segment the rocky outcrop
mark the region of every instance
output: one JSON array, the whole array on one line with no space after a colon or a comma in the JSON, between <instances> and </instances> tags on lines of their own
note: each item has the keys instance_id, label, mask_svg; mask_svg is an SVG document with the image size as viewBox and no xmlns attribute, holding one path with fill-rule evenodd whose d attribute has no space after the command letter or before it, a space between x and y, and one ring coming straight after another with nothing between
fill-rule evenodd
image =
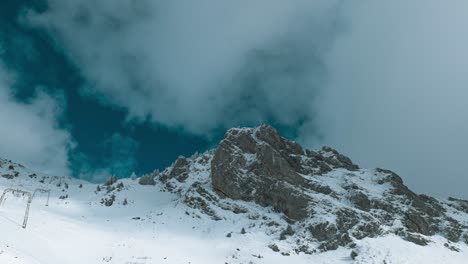
<instances>
[{"instance_id":1,"label":"rocky outcrop","mask_svg":"<svg viewBox=\"0 0 468 264\"><path fill-rule=\"evenodd\" d=\"M182 156L180 156L176 161L173 166L171 171L169 175L169 177L177 179L180 182L182 182L186 180L188 176L188 166L189 164L186 158Z\"/></svg>"},{"instance_id":2,"label":"rocky outcrop","mask_svg":"<svg viewBox=\"0 0 468 264\"><path fill-rule=\"evenodd\" d=\"M310 215L312 211L310 205L312 198L304 193L308 190L314 189L319 192L330 193L330 189L317 186L304 178L301 174L320 175L330 171L334 168L348 168L357 169L358 167L352 163L350 159L329 148L323 148L321 152L306 151L297 143L282 138L275 129L267 125L252 129L232 129L227 132L225 138L219 145L215 152L211 165L211 176L214 190L230 198L248 201L254 201L260 205L271 206L276 210L283 213L291 219L300 220Z\"/></svg>"},{"instance_id":3,"label":"rocky outcrop","mask_svg":"<svg viewBox=\"0 0 468 264\"><path fill-rule=\"evenodd\" d=\"M298 143L282 138L272 126L264 125L254 128L235 128L227 131L224 138L216 149L190 158L181 157L169 168L160 174L155 174L154 178L164 185L166 190L180 194L185 204L216 220L224 220L222 210L237 214L242 214L256 222L252 225L266 226L271 229L268 233L277 234L278 240L288 240L297 245L297 251L307 253L317 250L332 250L342 246L352 247L353 241L393 233L408 241L421 245L429 244L432 235L442 235L452 242L462 241L468 243L468 224L465 217L468 212L468 201L451 198L447 201L441 201L425 195L416 194L407 187L400 176L390 170L382 169L369 170L361 169L348 158L330 147L314 150L303 149ZM261 215L245 206L246 202L278 212L284 219L280 221L271 221L269 215ZM320 245L315 249L310 249L310 242L315 242Z\"/></svg>"}]
</instances>

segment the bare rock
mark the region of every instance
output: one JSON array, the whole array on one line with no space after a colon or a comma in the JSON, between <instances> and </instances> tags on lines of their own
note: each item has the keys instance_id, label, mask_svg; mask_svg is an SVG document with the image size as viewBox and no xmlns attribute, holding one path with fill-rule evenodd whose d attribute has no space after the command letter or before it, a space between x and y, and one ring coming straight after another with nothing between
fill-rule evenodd
<instances>
[{"instance_id":1,"label":"bare rock","mask_svg":"<svg viewBox=\"0 0 468 264\"><path fill-rule=\"evenodd\" d=\"M413 210L410 211L405 215L404 223L407 228L410 232L413 232L421 234L431 236L429 235L433 235L438 231L432 226L431 226L427 219L419 214L417 211Z\"/></svg>"},{"instance_id":2,"label":"bare rock","mask_svg":"<svg viewBox=\"0 0 468 264\"><path fill-rule=\"evenodd\" d=\"M184 182L188 177L189 170L188 169L189 164L186 158L182 156L180 156L176 161L172 168L172 169L169 176L170 178L174 178L180 182Z\"/></svg>"}]
</instances>

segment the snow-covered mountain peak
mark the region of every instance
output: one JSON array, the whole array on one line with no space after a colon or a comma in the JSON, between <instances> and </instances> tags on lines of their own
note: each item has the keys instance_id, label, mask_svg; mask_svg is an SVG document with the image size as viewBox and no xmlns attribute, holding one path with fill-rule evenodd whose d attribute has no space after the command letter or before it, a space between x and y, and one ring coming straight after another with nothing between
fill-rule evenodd
<instances>
[{"instance_id":1,"label":"snow-covered mountain peak","mask_svg":"<svg viewBox=\"0 0 468 264\"><path fill-rule=\"evenodd\" d=\"M247 214L246 203L258 205L279 214L284 219L282 228L286 228L288 223L292 225L295 234L291 240L295 243L299 251L310 252L318 250L326 251L336 249L340 246L352 247L356 240L393 234L419 245L426 245L431 242L431 236L440 235L452 242L468 241L468 233L466 213L460 209L463 203L459 201L440 201L429 196L415 194L405 185L400 177L391 171L383 169L366 170L361 169L348 158L330 147L324 147L317 151L304 149L297 143L282 138L275 129L265 124L255 128L235 128L228 131L223 139L215 150L190 158L180 157L171 167L153 177L164 185L167 190L180 193L184 202L190 207L198 209L216 220L227 219L226 215L218 212L219 208ZM273 238L279 238L284 230L268 231L275 234ZM267 220L259 223L268 225ZM315 248L310 246L316 244Z\"/></svg>"},{"instance_id":2,"label":"snow-covered mountain peak","mask_svg":"<svg viewBox=\"0 0 468 264\"><path fill-rule=\"evenodd\" d=\"M50 176L32 172L20 165L6 160L0 160L0 187L11 187L31 191L37 188L51 189L51 203L47 209L36 207L44 203L33 202L31 220L26 232L46 231L48 225L66 216L67 221L78 221L73 228L91 228L88 223L125 237L131 233L135 239L126 240L124 249L133 254L138 251L130 247L145 244L143 253L139 253L144 260L130 260L130 255L114 248L122 244L112 244L111 256L103 256L106 263L160 263L165 259L159 255L177 245L161 241L161 231L166 239L177 241L178 246L182 235L189 245L205 245L197 250L210 256L198 256L196 252L188 250L184 253L171 255L171 263L220 263L282 263L287 256L294 263L413 263L417 260L406 254L402 248L411 248L415 252L437 252L426 259L430 261L446 261L448 255L455 264L468 256L468 201L453 198L443 201L412 192L398 175L386 169L362 169L349 158L328 146L318 150L305 149L295 142L285 139L271 126L263 125L255 128L235 128L228 130L217 148L188 158L180 156L170 167L161 172L155 171L136 179L122 179L110 178L103 184L98 185L71 178ZM1 232L9 232L18 227L3 225ZM156 244L162 248L156 255L149 247ZM9 218L10 214L0 209L0 216ZM90 259L101 253L93 253ZM47 261L38 263L55 263Z\"/></svg>"}]
</instances>

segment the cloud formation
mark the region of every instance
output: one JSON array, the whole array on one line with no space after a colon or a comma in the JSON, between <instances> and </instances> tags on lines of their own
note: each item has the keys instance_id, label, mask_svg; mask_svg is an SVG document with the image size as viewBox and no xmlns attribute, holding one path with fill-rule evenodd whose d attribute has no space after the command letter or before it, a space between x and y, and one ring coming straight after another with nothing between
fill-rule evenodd
<instances>
[{"instance_id":1,"label":"cloud formation","mask_svg":"<svg viewBox=\"0 0 468 264\"><path fill-rule=\"evenodd\" d=\"M105 103L121 106L129 110L129 119L148 120L200 134L207 134L220 127L228 127L238 124L254 124L272 119L283 125L298 126L311 120L311 102L322 79L324 70L320 56L334 33L333 28L338 1L317 2L304 0L284 1L279 0L227 1L200 0L195 2L187 1L128 1L49 0L49 10L44 13L30 13L26 16L29 23L47 29L51 36L77 66L89 82L85 93L99 97Z\"/></svg>"},{"instance_id":2,"label":"cloud formation","mask_svg":"<svg viewBox=\"0 0 468 264\"><path fill-rule=\"evenodd\" d=\"M312 147L324 143L337 147L365 166L383 166L400 172L410 186L418 191L439 195L453 194L466 197L467 167L463 154L468 147L465 137L468 131L467 112L468 57L467 16L462 12L468 8L466 1L458 0L443 3L435 0L417 1L312 1L306 0L202 1L48 0L49 9L42 13L30 12L25 16L29 24L45 29L89 82L83 93L99 98L102 102L128 109L130 119L151 121L201 134L208 134L216 128L250 124L262 121L273 121L282 126L295 127L300 133L299 140Z\"/></svg>"},{"instance_id":3,"label":"cloud formation","mask_svg":"<svg viewBox=\"0 0 468 264\"><path fill-rule=\"evenodd\" d=\"M326 59L330 82L324 89L318 108L331 110L321 111L319 124L326 135L326 142L339 148L365 166L383 166L399 172L410 186L416 190L442 196L455 195L467 198L466 189L468 182L468 164L464 162L468 145L466 138L468 131L468 52L468 18L464 11L468 9L468 2L459 0L445 2L435 1L363 1L359 3L349 3L345 9L349 29L338 37Z\"/></svg>"},{"instance_id":4,"label":"cloud formation","mask_svg":"<svg viewBox=\"0 0 468 264\"><path fill-rule=\"evenodd\" d=\"M63 107L64 99L59 95L53 97L38 89L35 97L27 102L19 102L13 97L11 86L13 82L13 75L0 65L0 156L4 158L8 158L27 166L32 169L53 175L70 175L68 156L69 149L73 147L73 142L68 132L60 128L58 123Z\"/></svg>"}]
</instances>

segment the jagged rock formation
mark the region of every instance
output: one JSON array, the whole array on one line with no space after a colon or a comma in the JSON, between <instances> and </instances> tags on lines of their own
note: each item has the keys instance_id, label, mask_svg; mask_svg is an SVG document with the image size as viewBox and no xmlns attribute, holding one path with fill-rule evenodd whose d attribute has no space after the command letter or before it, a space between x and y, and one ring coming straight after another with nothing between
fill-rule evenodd
<instances>
[{"instance_id":1,"label":"jagged rock formation","mask_svg":"<svg viewBox=\"0 0 468 264\"><path fill-rule=\"evenodd\" d=\"M216 150L211 165L211 176L214 190L223 194L230 198L256 202L261 205L270 206L286 215L291 219L298 220L304 219L313 212L309 207L312 201L311 197L305 193L310 189L325 194L331 194L332 190L326 186L317 185L300 175L313 175L317 176L331 171L336 168L347 168L351 170L357 170L358 166L352 163L350 159L329 148L324 148L318 152L303 149L299 144L286 140L279 135L275 129L270 126L263 125L256 129L230 129Z\"/></svg>"},{"instance_id":2,"label":"jagged rock formation","mask_svg":"<svg viewBox=\"0 0 468 264\"><path fill-rule=\"evenodd\" d=\"M184 202L216 220L223 219L217 210L228 210L237 214L244 213L272 227L270 231L285 239L284 232L291 223L294 230L289 232L291 238L298 246L298 250L309 253L314 251L308 248L313 243L317 243L319 250L333 250L340 246L353 246L353 240L393 233L416 244L424 245L430 242L430 237L438 233L453 242L463 241L468 244L468 225L460 215L468 212L468 202L454 199L447 201L440 201L428 196L415 194L405 185L400 177L391 171L382 169L369 170L361 169L347 157L328 147L316 151L304 149L297 143L282 138L275 129L266 124L255 128L230 129L215 150L189 158L181 157L170 167L154 178L162 182L167 190L180 193ZM257 216L246 207L244 202L251 202L269 208L284 215L284 223L274 223L266 216Z\"/></svg>"},{"instance_id":3,"label":"jagged rock formation","mask_svg":"<svg viewBox=\"0 0 468 264\"><path fill-rule=\"evenodd\" d=\"M435 235L444 236L448 249L458 251L457 243L468 243L468 201L453 198L439 200L412 192L394 172L383 169L361 169L347 157L328 147L315 151L302 148L299 144L282 138L274 128L263 125L255 128L231 128L216 149L187 158L179 157L174 164L162 172L156 171L141 177L138 183L148 188L157 188L177 194L187 217L200 218L210 218L216 221L233 221L238 218L247 223L243 232L259 231L264 232L272 238L271 250L279 252L282 243L292 244L297 252L311 253L336 249L341 246L353 248L362 239L394 234L419 245L427 245ZM69 179L30 173L20 165L0 159L0 180L14 181L20 178L27 178L38 182L42 185L52 185L66 199ZM103 207L121 203L126 198L124 185L115 178L109 178L102 191L99 185L95 194L99 195Z\"/></svg>"}]
</instances>

